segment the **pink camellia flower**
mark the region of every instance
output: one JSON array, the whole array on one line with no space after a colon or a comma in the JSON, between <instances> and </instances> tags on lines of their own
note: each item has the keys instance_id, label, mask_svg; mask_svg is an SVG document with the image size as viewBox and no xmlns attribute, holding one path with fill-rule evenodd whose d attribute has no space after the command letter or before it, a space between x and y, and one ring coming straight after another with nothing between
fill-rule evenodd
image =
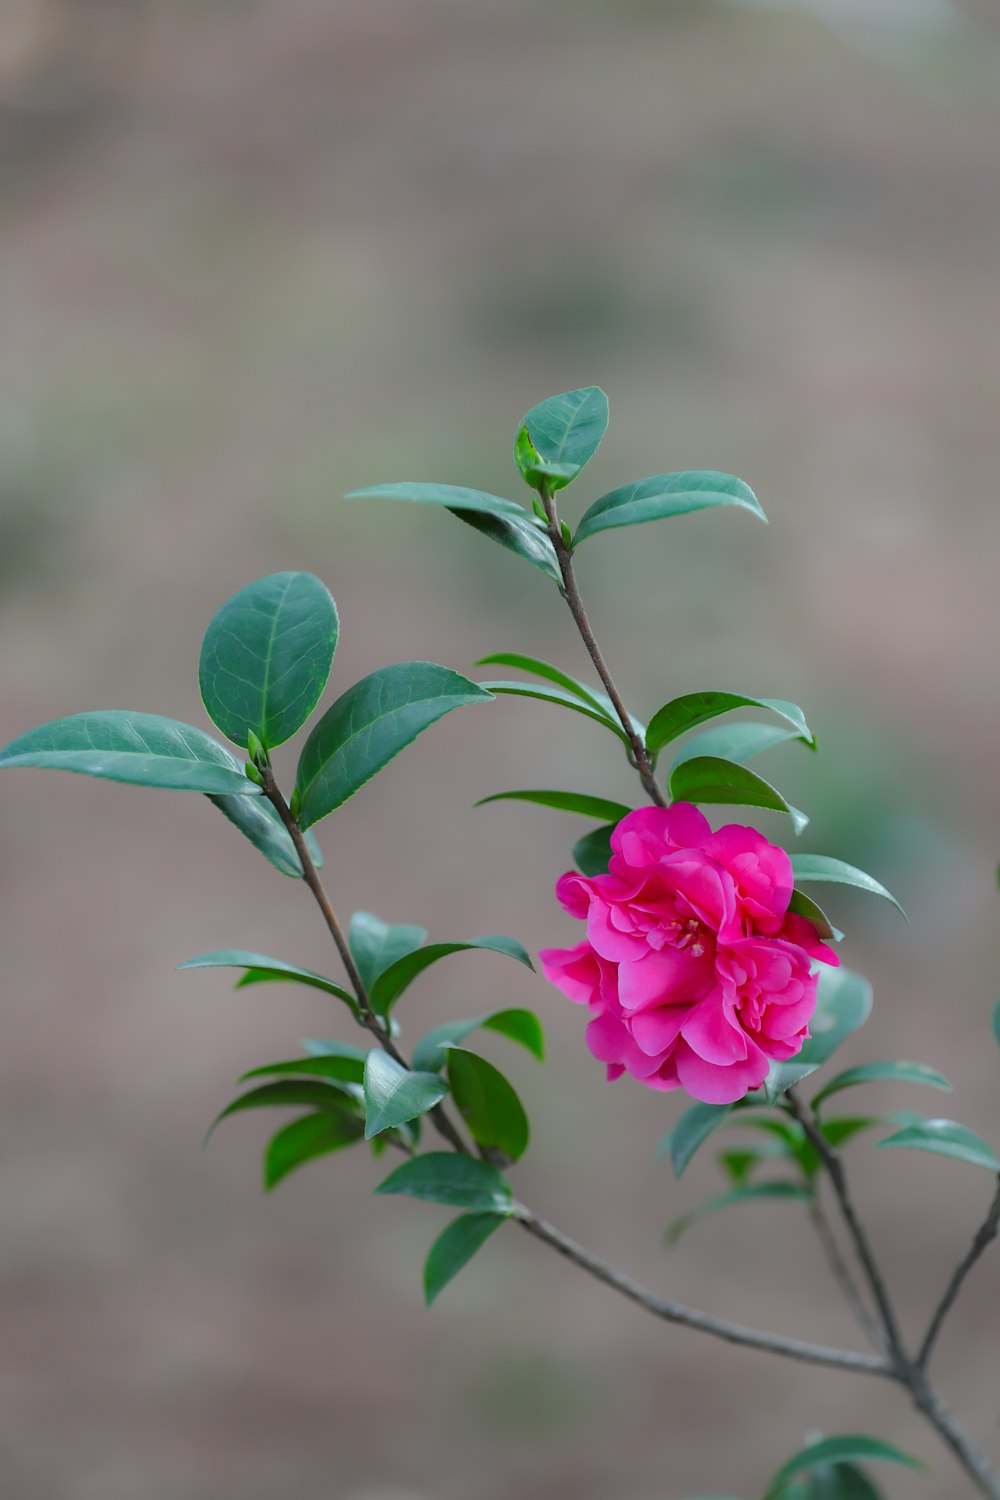
<instances>
[{"instance_id":1,"label":"pink camellia flower","mask_svg":"<svg viewBox=\"0 0 1000 1500\"><path fill-rule=\"evenodd\" d=\"M715 1104L732 1103L763 1083L771 1061L794 1058L809 1036L808 1024L815 1008L817 980L811 961L839 964L810 921L787 911L794 883L789 856L752 828L730 824L715 832L692 804L677 803L666 809L651 807L630 812L612 832L609 873L591 877L569 872L556 884L557 895L570 914L587 922L587 940L567 950L549 949L540 954L544 975L573 1001L590 1007L587 1044L612 1080L627 1072L657 1090L682 1088L693 1098Z\"/></svg>"}]
</instances>

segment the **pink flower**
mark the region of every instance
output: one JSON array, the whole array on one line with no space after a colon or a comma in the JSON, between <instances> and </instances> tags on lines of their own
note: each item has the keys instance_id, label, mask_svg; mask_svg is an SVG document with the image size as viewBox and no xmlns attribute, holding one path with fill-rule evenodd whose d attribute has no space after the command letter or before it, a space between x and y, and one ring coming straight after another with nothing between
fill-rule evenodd
<instances>
[{"instance_id":1,"label":"pink flower","mask_svg":"<svg viewBox=\"0 0 1000 1500\"><path fill-rule=\"evenodd\" d=\"M540 953L544 975L574 1002L590 1007L586 1044L613 1080L626 1072L657 1089L682 1088L695 1099L718 1104L734 1102L762 1084L772 1060L787 1060L802 1050L817 997L813 960L837 965L837 956L821 942L813 923L787 910L794 883L789 856L752 828L729 824L713 833L706 819L690 804L678 803L666 809L648 807L629 813L614 829L609 873L590 877L568 872L557 884L557 895L569 913L587 923L587 939L572 948Z\"/></svg>"}]
</instances>

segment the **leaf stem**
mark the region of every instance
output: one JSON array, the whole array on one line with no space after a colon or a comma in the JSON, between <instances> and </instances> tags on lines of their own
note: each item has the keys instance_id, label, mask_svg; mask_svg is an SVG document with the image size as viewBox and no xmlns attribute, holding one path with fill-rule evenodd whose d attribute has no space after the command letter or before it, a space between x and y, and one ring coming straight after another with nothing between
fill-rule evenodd
<instances>
[{"instance_id":1,"label":"leaf stem","mask_svg":"<svg viewBox=\"0 0 1000 1500\"><path fill-rule=\"evenodd\" d=\"M920 1370L925 1370L943 1323L957 1297L966 1277L979 1258L997 1236L1000 1225L1000 1177L998 1177L998 1185L985 1220L976 1232L969 1250L956 1268L932 1317L915 1362Z\"/></svg>"}]
</instances>

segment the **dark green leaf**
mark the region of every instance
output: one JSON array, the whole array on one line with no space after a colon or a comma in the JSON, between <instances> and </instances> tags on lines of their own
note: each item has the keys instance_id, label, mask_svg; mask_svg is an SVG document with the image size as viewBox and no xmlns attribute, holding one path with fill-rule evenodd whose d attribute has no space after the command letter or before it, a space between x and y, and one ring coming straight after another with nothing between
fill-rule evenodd
<instances>
[{"instance_id":1,"label":"dark green leaf","mask_svg":"<svg viewBox=\"0 0 1000 1500\"><path fill-rule=\"evenodd\" d=\"M21 766L61 769L140 786L242 796L260 796L260 789L247 779L242 766L226 748L197 728L158 715L113 710L82 713L47 723L20 736L0 750L0 767Z\"/></svg>"},{"instance_id":2,"label":"dark green leaf","mask_svg":"<svg viewBox=\"0 0 1000 1500\"><path fill-rule=\"evenodd\" d=\"M782 1488L774 1500L884 1500L884 1494L855 1465L838 1463L818 1466L809 1471L807 1476Z\"/></svg>"},{"instance_id":3,"label":"dark green leaf","mask_svg":"<svg viewBox=\"0 0 1000 1500\"><path fill-rule=\"evenodd\" d=\"M526 428L532 444L538 455L546 464L572 466L577 472L593 457L608 426L608 402L605 393L598 387L578 388L547 399L527 411L520 425Z\"/></svg>"},{"instance_id":4,"label":"dark green leaf","mask_svg":"<svg viewBox=\"0 0 1000 1500\"><path fill-rule=\"evenodd\" d=\"M426 1305L430 1306L444 1288L472 1258L482 1246L503 1223L506 1216L493 1213L472 1213L463 1215L450 1223L430 1248L424 1266L423 1278Z\"/></svg>"},{"instance_id":5,"label":"dark green leaf","mask_svg":"<svg viewBox=\"0 0 1000 1500\"><path fill-rule=\"evenodd\" d=\"M605 710L593 707L577 697L556 687L515 681L491 680L480 685L491 694L521 696L567 707L600 723L609 729L628 746L629 741L622 728Z\"/></svg>"},{"instance_id":6,"label":"dark green leaf","mask_svg":"<svg viewBox=\"0 0 1000 1500\"><path fill-rule=\"evenodd\" d=\"M794 829L798 833L807 825L808 817L790 805L773 786L745 767L715 757L699 757L676 766L669 774L669 788L671 801L760 807L788 813L791 817Z\"/></svg>"},{"instance_id":7,"label":"dark green leaf","mask_svg":"<svg viewBox=\"0 0 1000 1500\"><path fill-rule=\"evenodd\" d=\"M291 837L271 802L263 797L209 795L209 799L282 874L301 878L301 864ZM308 832L306 839L313 862L317 869L323 866L323 855L313 835Z\"/></svg>"},{"instance_id":8,"label":"dark green leaf","mask_svg":"<svg viewBox=\"0 0 1000 1500\"><path fill-rule=\"evenodd\" d=\"M793 871L797 883L828 882L850 885L880 896L889 901L905 917L905 912L894 896L882 885L864 872L837 859L822 855L796 853L791 856Z\"/></svg>"},{"instance_id":9,"label":"dark green leaf","mask_svg":"<svg viewBox=\"0 0 1000 1500\"><path fill-rule=\"evenodd\" d=\"M234 595L218 611L207 630L201 650L199 676L202 698L210 718L223 733L240 746L247 746L248 733L254 731L266 748L273 748L290 738L312 713L326 685L337 643L339 627L336 606L326 586L314 575L303 572L281 572L259 579Z\"/></svg>"},{"instance_id":10,"label":"dark green leaf","mask_svg":"<svg viewBox=\"0 0 1000 1500\"><path fill-rule=\"evenodd\" d=\"M399 1126L429 1111L447 1095L448 1087L438 1074L408 1071L387 1054L376 1048L368 1053L364 1074L364 1089L366 1108L365 1139L370 1139L385 1130Z\"/></svg>"},{"instance_id":11,"label":"dark green leaf","mask_svg":"<svg viewBox=\"0 0 1000 1500\"><path fill-rule=\"evenodd\" d=\"M678 750L672 766L700 757L712 757L743 764L757 755L779 744L794 740L806 743L794 730L779 725L737 721L716 726L692 737ZM814 748L814 742L808 748Z\"/></svg>"},{"instance_id":12,"label":"dark green leaf","mask_svg":"<svg viewBox=\"0 0 1000 1500\"><path fill-rule=\"evenodd\" d=\"M771 1181L740 1185L711 1198L690 1212L673 1220L666 1232L667 1241L672 1245L676 1244L684 1232L692 1223L710 1213L747 1202L765 1199L777 1199L807 1201L812 1199L812 1190L801 1184L783 1181Z\"/></svg>"},{"instance_id":13,"label":"dark green leaf","mask_svg":"<svg viewBox=\"0 0 1000 1500\"><path fill-rule=\"evenodd\" d=\"M804 917L812 922L821 938L830 939L840 942L843 938L844 933L832 925L824 910L810 897L800 890L793 890L788 907L789 911Z\"/></svg>"},{"instance_id":14,"label":"dark green leaf","mask_svg":"<svg viewBox=\"0 0 1000 1500\"><path fill-rule=\"evenodd\" d=\"M578 869L585 875L593 876L607 872L612 852L610 840L616 825L608 824L593 830L576 841L573 846L573 859Z\"/></svg>"},{"instance_id":15,"label":"dark green leaf","mask_svg":"<svg viewBox=\"0 0 1000 1500\"><path fill-rule=\"evenodd\" d=\"M667 744L692 729L707 721L734 710L749 707L768 709L791 726L797 736L812 744L813 737L802 712L795 704L787 701L757 698L725 692L693 692L670 701L654 715L647 728L646 743L649 750L655 755Z\"/></svg>"},{"instance_id":16,"label":"dark green leaf","mask_svg":"<svg viewBox=\"0 0 1000 1500\"><path fill-rule=\"evenodd\" d=\"M558 687L607 716L612 716L610 701L606 696L590 688L552 664L541 659L519 653L501 652L488 655L478 660L475 665L502 665L534 675Z\"/></svg>"},{"instance_id":17,"label":"dark green leaf","mask_svg":"<svg viewBox=\"0 0 1000 1500\"><path fill-rule=\"evenodd\" d=\"M836 1051L843 1042L868 1019L872 1004L872 991L869 982L861 976L845 968L833 969L823 965L818 975L817 1006L810 1023L811 1036L797 1056L788 1062L772 1062L763 1090L768 1103L775 1103L785 1091L811 1074Z\"/></svg>"},{"instance_id":18,"label":"dark green leaf","mask_svg":"<svg viewBox=\"0 0 1000 1500\"><path fill-rule=\"evenodd\" d=\"M307 1115L281 1128L271 1139L266 1148L263 1165L264 1190L270 1191L282 1180L307 1162L346 1147L362 1137L364 1126L360 1117L344 1113L321 1112Z\"/></svg>"},{"instance_id":19,"label":"dark green leaf","mask_svg":"<svg viewBox=\"0 0 1000 1500\"><path fill-rule=\"evenodd\" d=\"M515 1162L524 1154L530 1140L530 1127L525 1111L514 1089L498 1069L481 1057L454 1047L448 1053L447 1072L453 1098L473 1137L480 1146L496 1149Z\"/></svg>"},{"instance_id":20,"label":"dark green leaf","mask_svg":"<svg viewBox=\"0 0 1000 1500\"><path fill-rule=\"evenodd\" d=\"M253 983L275 981L292 981L317 988L344 1001L356 1012L358 1006L353 996L341 986L323 976L304 968L259 954L241 950L220 950L200 955L177 966L181 970L221 967L246 969L236 987L244 987Z\"/></svg>"},{"instance_id":21,"label":"dark green leaf","mask_svg":"<svg viewBox=\"0 0 1000 1500\"><path fill-rule=\"evenodd\" d=\"M484 492L459 486L425 483L398 482L371 486L349 492L345 498L388 498L443 507L450 510L524 519L527 513L521 504Z\"/></svg>"},{"instance_id":22,"label":"dark green leaf","mask_svg":"<svg viewBox=\"0 0 1000 1500\"><path fill-rule=\"evenodd\" d=\"M341 805L423 731L447 713L466 704L488 701L492 694L458 674L432 663L404 662L378 670L354 685L324 714L307 739L300 758L296 784L300 801L299 821L303 828L313 825Z\"/></svg>"},{"instance_id":23,"label":"dark green leaf","mask_svg":"<svg viewBox=\"0 0 1000 1500\"><path fill-rule=\"evenodd\" d=\"M921 1461L882 1440L861 1435L847 1435L822 1439L803 1448L784 1464L773 1477L765 1500L775 1500L780 1489L799 1473L825 1463L881 1460L905 1466L918 1470L924 1467Z\"/></svg>"},{"instance_id":24,"label":"dark green leaf","mask_svg":"<svg viewBox=\"0 0 1000 1500\"><path fill-rule=\"evenodd\" d=\"M680 1178L700 1146L726 1119L733 1107L728 1104L722 1105L695 1103L684 1112L673 1127L663 1138L657 1152L659 1158L670 1156L676 1178Z\"/></svg>"},{"instance_id":25,"label":"dark green leaf","mask_svg":"<svg viewBox=\"0 0 1000 1500\"><path fill-rule=\"evenodd\" d=\"M788 1158L789 1152L777 1141L763 1141L754 1146L749 1146L718 1152L717 1160L726 1175L735 1186L748 1182L753 1172L762 1162Z\"/></svg>"},{"instance_id":26,"label":"dark green leaf","mask_svg":"<svg viewBox=\"0 0 1000 1500\"><path fill-rule=\"evenodd\" d=\"M318 1080L295 1079L278 1081L260 1086L236 1098L213 1121L205 1135L206 1143L221 1121L238 1113L265 1108L303 1106L315 1110L328 1111L357 1118L356 1113L345 1094L331 1083Z\"/></svg>"},{"instance_id":27,"label":"dark green leaf","mask_svg":"<svg viewBox=\"0 0 1000 1500\"><path fill-rule=\"evenodd\" d=\"M554 547L548 535L528 514L499 516L471 510L452 510L453 514L460 520L513 553L528 561L556 582L561 584L561 575Z\"/></svg>"},{"instance_id":28,"label":"dark green leaf","mask_svg":"<svg viewBox=\"0 0 1000 1500\"><path fill-rule=\"evenodd\" d=\"M722 473L694 471L659 475L615 489L598 499L585 513L576 531L574 545L604 530L665 518L715 506L736 506L746 509L766 522L766 517L751 489L740 479Z\"/></svg>"},{"instance_id":29,"label":"dark green leaf","mask_svg":"<svg viewBox=\"0 0 1000 1500\"><path fill-rule=\"evenodd\" d=\"M978 1135L954 1121L943 1119L928 1119L919 1123L913 1124L876 1143L877 1148L895 1147L915 1149L947 1156L1000 1173L1000 1162L990 1146Z\"/></svg>"},{"instance_id":30,"label":"dark green leaf","mask_svg":"<svg viewBox=\"0 0 1000 1500\"><path fill-rule=\"evenodd\" d=\"M490 1030L522 1045L541 1061L544 1057L544 1041L541 1023L533 1012L524 1009L510 1008L473 1019L446 1023L428 1033L418 1042L413 1054L413 1064L416 1069L431 1072L440 1070L446 1062L449 1048L456 1045L480 1028Z\"/></svg>"},{"instance_id":31,"label":"dark green leaf","mask_svg":"<svg viewBox=\"0 0 1000 1500\"><path fill-rule=\"evenodd\" d=\"M367 1056L367 1049L333 1040L307 1038L301 1040L300 1044L305 1052L312 1057L327 1057L360 1060L362 1067Z\"/></svg>"},{"instance_id":32,"label":"dark green leaf","mask_svg":"<svg viewBox=\"0 0 1000 1500\"><path fill-rule=\"evenodd\" d=\"M616 823L633 810L627 805L590 795L554 790L516 790L487 796L474 805L479 806L502 800L517 800Z\"/></svg>"},{"instance_id":33,"label":"dark green leaf","mask_svg":"<svg viewBox=\"0 0 1000 1500\"><path fill-rule=\"evenodd\" d=\"M377 1194L399 1194L468 1210L508 1215L513 1212L513 1200L510 1187L498 1170L479 1159L448 1152L439 1152L421 1155L403 1163L375 1189Z\"/></svg>"},{"instance_id":34,"label":"dark green leaf","mask_svg":"<svg viewBox=\"0 0 1000 1500\"><path fill-rule=\"evenodd\" d=\"M308 1056L258 1067L242 1074L239 1080L242 1083L258 1077L291 1075L295 1076L314 1077L354 1084L362 1084L364 1075L366 1054L357 1048L357 1055L340 1055Z\"/></svg>"},{"instance_id":35,"label":"dark green leaf","mask_svg":"<svg viewBox=\"0 0 1000 1500\"><path fill-rule=\"evenodd\" d=\"M349 929L349 946L366 990L371 988L380 973L401 958L416 950L426 941L427 929L412 925L390 925L371 913L361 911L352 916Z\"/></svg>"},{"instance_id":36,"label":"dark green leaf","mask_svg":"<svg viewBox=\"0 0 1000 1500\"><path fill-rule=\"evenodd\" d=\"M951 1092L952 1085L940 1072L920 1063L904 1061L888 1061L864 1064L849 1069L837 1075L814 1097L812 1103L814 1110L824 1100L845 1089L870 1082L887 1081L918 1083Z\"/></svg>"},{"instance_id":37,"label":"dark green leaf","mask_svg":"<svg viewBox=\"0 0 1000 1500\"><path fill-rule=\"evenodd\" d=\"M532 970L533 966L527 951L516 940L500 935L490 935L463 942L432 944L408 954L394 962L379 975L372 986L369 997L372 1007L379 1016L386 1016L394 1002L416 977L432 964L449 955L460 952L480 949L510 956Z\"/></svg>"}]
</instances>

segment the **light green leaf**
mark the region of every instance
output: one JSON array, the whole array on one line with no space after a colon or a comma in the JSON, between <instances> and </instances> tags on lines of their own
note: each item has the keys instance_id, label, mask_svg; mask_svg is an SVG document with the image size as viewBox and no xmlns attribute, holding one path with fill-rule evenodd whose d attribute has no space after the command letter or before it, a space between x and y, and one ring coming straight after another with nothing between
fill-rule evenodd
<instances>
[{"instance_id":1,"label":"light green leaf","mask_svg":"<svg viewBox=\"0 0 1000 1500\"><path fill-rule=\"evenodd\" d=\"M479 1159L448 1152L422 1154L404 1163L375 1189L376 1194L404 1195L468 1210L508 1215L513 1212L513 1199L509 1185L499 1171Z\"/></svg>"},{"instance_id":2,"label":"light green leaf","mask_svg":"<svg viewBox=\"0 0 1000 1500\"><path fill-rule=\"evenodd\" d=\"M739 694L712 691L691 693L670 701L654 715L647 728L646 737L647 748L654 754L658 753L665 745L703 723L728 712L747 707L768 709L791 726L797 736L812 744L813 737L801 709L789 701L750 697Z\"/></svg>"},{"instance_id":3,"label":"light green leaf","mask_svg":"<svg viewBox=\"0 0 1000 1500\"><path fill-rule=\"evenodd\" d=\"M430 1306L443 1289L472 1258L497 1229L503 1224L506 1216L493 1213L469 1213L461 1216L450 1223L432 1245L425 1261L423 1274L426 1305Z\"/></svg>"},{"instance_id":4,"label":"light green leaf","mask_svg":"<svg viewBox=\"0 0 1000 1500\"><path fill-rule=\"evenodd\" d=\"M263 1179L265 1191L270 1191L281 1181L307 1162L341 1149L352 1144L363 1136L364 1125L360 1117L345 1113L320 1112L306 1115L281 1128L271 1139L266 1149L263 1162Z\"/></svg>"},{"instance_id":5,"label":"light green leaf","mask_svg":"<svg viewBox=\"0 0 1000 1500\"><path fill-rule=\"evenodd\" d=\"M314 1110L326 1111L358 1118L349 1099L333 1083L317 1080L296 1079L279 1081L260 1086L238 1097L217 1115L205 1135L206 1143L222 1121L236 1114L263 1108L304 1106Z\"/></svg>"},{"instance_id":6,"label":"light green leaf","mask_svg":"<svg viewBox=\"0 0 1000 1500\"><path fill-rule=\"evenodd\" d=\"M497 1149L512 1161L519 1160L527 1148L530 1137L529 1121L517 1094L504 1075L490 1063L478 1055L453 1047L448 1053L447 1072L452 1096L474 1139L480 1146Z\"/></svg>"},{"instance_id":7,"label":"light green leaf","mask_svg":"<svg viewBox=\"0 0 1000 1500\"><path fill-rule=\"evenodd\" d=\"M413 1066L418 1070L431 1072L438 1071L445 1065L449 1048L457 1045L478 1029L490 1030L520 1044L540 1060L544 1060L544 1038L541 1023L533 1012L524 1009L510 1008L472 1019L445 1023L425 1035L416 1045L413 1055Z\"/></svg>"},{"instance_id":8,"label":"light green leaf","mask_svg":"<svg viewBox=\"0 0 1000 1500\"><path fill-rule=\"evenodd\" d=\"M657 1152L657 1158L669 1157L678 1180L701 1145L726 1119L733 1107L729 1104L719 1105L703 1103L696 1103L684 1112L673 1127L663 1138Z\"/></svg>"},{"instance_id":9,"label":"light green leaf","mask_svg":"<svg viewBox=\"0 0 1000 1500\"><path fill-rule=\"evenodd\" d=\"M593 876L607 872L612 852L610 840L617 825L608 823L584 835L574 843L572 852L574 862L583 875Z\"/></svg>"},{"instance_id":10,"label":"light green leaf","mask_svg":"<svg viewBox=\"0 0 1000 1500\"><path fill-rule=\"evenodd\" d=\"M811 1036L797 1056L786 1062L773 1062L762 1089L768 1103L774 1104L786 1090L804 1080L834 1053L844 1041L868 1019L872 1005L872 989L868 981L860 975L842 967L836 970L824 965L818 973L816 1009L810 1021Z\"/></svg>"},{"instance_id":11,"label":"light green leaf","mask_svg":"<svg viewBox=\"0 0 1000 1500\"><path fill-rule=\"evenodd\" d=\"M527 697L569 708L600 723L610 730L628 747L629 741L620 724L602 709L594 708L577 697L556 687L515 681L493 680L480 684L491 694Z\"/></svg>"},{"instance_id":12,"label":"light green leaf","mask_svg":"<svg viewBox=\"0 0 1000 1500\"><path fill-rule=\"evenodd\" d=\"M795 853L791 857L796 883L829 882L850 885L880 896L889 901L905 917L905 912L895 897L882 885L864 872L842 861L824 855Z\"/></svg>"},{"instance_id":13,"label":"light green leaf","mask_svg":"<svg viewBox=\"0 0 1000 1500\"><path fill-rule=\"evenodd\" d=\"M825 1463L852 1461L884 1461L919 1470L925 1467L919 1460L885 1441L863 1435L847 1435L822 1439L803 1448L785 1463L772 1478L765 1500L775 1500L782 1487L799 1473Z\"/></svg>"},{"instance_id":14,"label":"light green leaf","mask_svg":"<svg viewBox=\"0 0 1000 1500\"><path fill-rule=\"evenodd\" d=\"M460 520L490 539L529 562L557 583L561 583L561 575L555 550L548 535L526 512L519 515L495 515L472 510L452 510L453 514Z\"/></svg>"},{"instance_id":15,"label":"light green leaf","mask_svg":"<svg viewBox=\"0 0 1000 1500\"><path fill-rule=\"evenodd\" d=\"M580 465L548 462L541 457L531 440L527 427L522 422L514 438L514 460L525 482L539 493L546 488L551 494L564 487L580 472Z\"/></svg>"},{"instance_id":16,"label":"light green leaf","mask_svg":"<svg viewBox=\"0 0 1000 1500\"><path fill-rule=\"evenodd\" d=\"M396 999L421 972L441 959L455 953L480 949L509 956L533 970L530 957L522 945L515 940L502 935L489 935L464 942L442 943L428 945L402 957L387 967L377 978L371 988L369 997L371 1005L376 1014L385 1017Z\"/></svg>"},{"instance_id":17,"label":"light green leaf","mask_svg":"<svg viewBox=\"0 0 1000 1500\"><path fill-rule=\"evenodd\" d=\"M892 1147L915 1149L947 1156L1000 1173L1000 1162L990 1146L979 1136L964 1126L948 1119L928 1119L919 1123L913 1124L876 1143L876 1149Z\"/></svg>"},{"instance_id":18,"label":"light green leaf","mask_svg":"<svg viewBox=\"0 0 1000 1500\"><path fill-rule=\"evenodd\" d=\"M271 802L263 797L209 795L209 799L280 872L288 876L301 878L302 872L300 861L291 837ZM318 870L323 867L323 855L313 835L308 832L306 840L312 860Z\"/></svg>"},{"instance_id":19,"label":"light green leaf","mask_svg":"<svg viewBox=\"0 0 1000 1500\"><path fill-rule=\"evenodd\" d=\"M423 662L404 662L378 670L352 686L323 716L307 738L299 763L296 785L300 801L299 824L304 828L315 824L347 800L425 729L449 712L464 705L489 700L492 695L482 687L441 666Z\"/></svg>"},{"instance_id":20,"label":"light green leaf","mask_svg":"<svg viewBox=\"0 0 1000 1500\"><path fill-rule=\"evenodd\" d=\"M370 1139L385 1130L399 1126L429 1111L447 1095L448 1087L438 1074L408 1071L387 1054L374 1047L368 1054L364 1074L364 1089L366 1109L365 1140Z\"/></svg>"},{"instance_id":21,"label":"light green leaf","mask_svg":"<svg viewBox=\"0 0 1000 1500\"><path fill-rule=\"evenodd\" d=\"M700 757L682 763L671 770L668 781L671 801L760 807L788 813L791 817L794 829L798 834L807 824L809 818L789 804L773 786L745 767L712 757Z\"/></svg>"},{"instance_id":22,"label":"light green leaf","mask_svg":"<svg viewBox=\"0 0 1000 1500\"><path fill-rule=\"evenodd\" d=\"M669 1244L675 1245L688 1227L694 1222L710 1213L750 1201L779 1199L801 1201L811 1201L812 1189L801 1184L784 1181L765 1181L738 1186L716 1195L688 1213L677 1218L668 1226L666 1237Z\"/></svg>"},{"instance_id":23,"label":"light green leaf","mask_svg":"<svg viewBox=\"0 0 1000 1500\"><path fill-rule=\"evenodd\" d=\"M833 926L824 910L810 897L800 890L794 889L789 901L788 910L807 919L815 926L819 937L840 942L844 936L843 932Z\"/></svg>"},{"instance_id":24,"label":"light green leaf","mask_svg":"<svg viewBox=\"0 0 1000 1500\"><path fill-rule=\"evenodd\" d=\"M885 1081L918 1083L951 1092L953 1086L940 1072L920 1063L905 1061L886 1061L859 1065L837 1075L813 1098L812 1107L817 1109L822 1101L845 1089L870 1082Z\"/></svg>"},{"instance_id":25,"label":"light green leaf","mask_svg":"<svg viewBox=\"0 0 1000 1500\"><path fill-rule=\"evenodd\" d=\"M281 572L259 579L232 596L215 615L203 640L198 677L206 710L219 730L240 746L246 747L249 732L253 731L267 749L280 745L299 729L313 711L327 682L340 630L336 606L326 586L314 575L303 572Z\"/></svg>"},{"instance_id":26,"label":"light green leaf","mask_svg":"<svg viewBox=\"0 0 1000 1500\"><path fill-rule=\"evenodd\" d=\"M515 502L480 491L459 486L425 483L400 482L370 486L349 492L345 498L386 498L444 507L455 512L466 512L525 519L527 514L523 506Z\"/></svg>"},{"instance_id":27,"label":"light green leaf","mask_svg":"<svg viewBox=\"0 0 1000 1500\"><path fill-rule=\"evenodd\" d=\"M616 823L633 810L624 804L590 795L554 790L516 790L492 795L479 800L475 805L481 806L502 800L517 800Z\"/></svg>"},{"instance_id":28,"label":"light green leaf","mask_svg":"<svg viewBox=\"0 0 1000 1500\"><path fill-rule=\"evenodd\" d=\"M370 990L379 974L398 960L419 948L427 938L427 929L413 925L394 925L386 923L372 913L362 911L354 914L350 921L348 943L363 983Z\"/></svg>"},{"instance_id":29,"label":"light green leaf","mask_svg":"<svg viewBox=\"0 0 1000 1500\"><path fill-rule=\"evenodd\" d=\"M197 728L160 716L129 711L91 711L52 721L25 733L0 750L0 767L22 766L61 769L140 786L242 796L260 796L260 789L247 779L242 766L226 748Z\"/></svg>"},{"instance_id":30,"label":"light green leaf","mask_svg":"<svg viewBox=\"0 0 1000 1500\"><path fill-rule=\"evenodd\" d=\"M677 752L672 766L700 757L712 757L742 764L779 744L794 740L806 743L795 731L780 725L738 721L716 726L692 737ZM814 741L808 748L816 748Z\"/></svg>"},{"instance_id":31,"label":"light green leaf","mask_svg":"<svg viewBox=\"0 0 1000 1500\"><path fill-rule=\"evenodd\" d=\"M742 480L722 473L693 471L658 475L616 489L599 498L584 514L574 537L574 546L591 536L608 529L671 517L711 507L734 506L744 508L766 522L766 517L752 490Z\"/></svg>"},{"instance_id":32,"label":"light green leaf","mask_svg":"<svg viewBox=\"0 0 1000 1500\"><path fill-rule=\"evenodd\" d=\"M502 665L537 676L579 699L608 717L613 716L610 701L604 694L590 688L552 664L541 659L520 653L502 652L488 655L478 660L474 665Z\"/></svg>"},{"instance_id":33,"label":"light green leaf","mask_svg":"<svg viewBox=\"0 0 1000 1500\"><path fill-rule=\"evenodd\" d=\"M526 428L531 442L539 457L548 465L571 466L576 473L591 459L600 444L608 425L608 402L605 393L598 387L578 388L547 399L527 411L520 425Z\"/></svg>"},{"instance_id":34,"label":"light green leaf","mask_svg":"<svg viewBox=\"0 0 1000 1500\"><path fill-rule=\"evenodd\" d=\"M221 967L246 969L245 973L237 983L237 989L254 983L276 981L292 981L317 988L342 1000L356 1013L357 1003L354 997L340 985L310 970L256 953L242 950L219 950L200 955L177 966L179 970Z\"/></svg>"}]
</instances>

